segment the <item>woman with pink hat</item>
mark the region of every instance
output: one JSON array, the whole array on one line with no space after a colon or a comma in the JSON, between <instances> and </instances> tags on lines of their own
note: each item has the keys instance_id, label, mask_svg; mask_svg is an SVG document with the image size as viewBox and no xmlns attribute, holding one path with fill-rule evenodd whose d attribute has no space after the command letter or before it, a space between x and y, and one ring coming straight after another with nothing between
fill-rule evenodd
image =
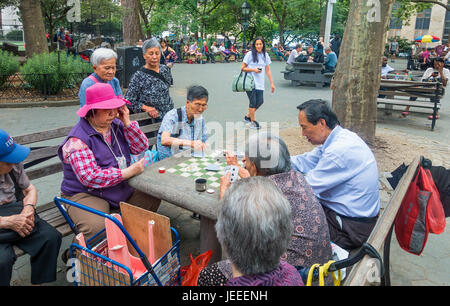
<instances>
[{"instance_id":1,"label":"woman with pink hat","mask_svg":"<svg viewBox=\"0 0 450 306\"><path fill-rule=\"evenodd\" d=\"M142 159L131 165L131 154L138 154L147 150L149 145L148 140L136 121L130 121L128 108L124 105L129 102L120 96L116 96L111 85L104 83L98 83L89 87L86 91L86 104L78 110L77 114L81 117L78 123L73 127L68 136L59 147L58 154L63 166L63 181L61 185L61 192L63 197L75 202L88 206L109 214L111 209L119 209L119 202L124 201L154 211L158 209L161 200L155 199L149 201L147 196L129 186L126 180L143 172L145 159ZM74 207L68 206L68 214L87 240L104 228L104 218Z\"/></svg>"}]
</instances>

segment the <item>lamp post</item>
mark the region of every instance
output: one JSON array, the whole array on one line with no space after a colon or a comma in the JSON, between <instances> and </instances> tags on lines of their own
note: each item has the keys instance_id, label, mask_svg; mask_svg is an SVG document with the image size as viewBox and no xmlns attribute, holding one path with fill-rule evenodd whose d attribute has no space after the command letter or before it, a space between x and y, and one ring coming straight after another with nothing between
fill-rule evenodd
<instances>
[{"instance_id":1,"label":"lamp post","mask_svg":"<svg viewBox=\"0 0 450 306\"><path fill-rule=\"evenodd\" d=\"M246 30L248 26L248 18L250 14L250 5L246 2L248 1L244 1L243 5L241 7L242 14L243 20L243 50L247 49L246 48L245 41L246 34Z\"/></svg>"}]
</instances>

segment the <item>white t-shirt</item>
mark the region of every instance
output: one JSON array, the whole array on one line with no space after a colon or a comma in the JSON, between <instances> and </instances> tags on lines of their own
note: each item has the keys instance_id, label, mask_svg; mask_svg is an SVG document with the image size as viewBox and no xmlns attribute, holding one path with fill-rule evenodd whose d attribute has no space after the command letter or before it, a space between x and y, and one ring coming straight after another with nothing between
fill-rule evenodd
<instances>
[{"instance_id":1,"label":"white t-shirt","mask_svg":"<svg viewBox=\"0 0 450 306\"><path fill-rule=\"evenodd\" d=\"M295 60L299 55L299 54L296 49L293 49L291 52L291 53L287 61L287 65L288 64L292 65L293 62L295 62Z\"/></svg>"},{"instance_id":2,"label":"white t-shirt","mask_svg":"<svg viewBox=\"0 0 450 306\"><path fill-rule=\"evenodd\" d=\"M426 81L433 73L433 72L437 72L438 74L438 78L441 78L442 80L441 74L440 76L439 71L435 69L430 67L424 73L421 79ZM443 73L445 78L449 81L450 81L450 70L446 68L443 68Z\"/></svg>"},{"instance_id":3,"label":"white t-shirt","mask_svg":"<svg viewBox=\"0 0 450 306\"><path fill-rule=\"evenodd\" d=\"M255 89L260 90L264 90L265 68L265 66L270 65L271 61L270 57L266 51L265 57L265 61L262 53L258 53L257 60L258 58L258 62L254 63L252 53L250 50L249 52L247 52L243 60L244 63L246 63L248 68L260 68L263 70L259 73L251 72L255 82Z\"/></svg>"},{"instance_id":4,"label":"white t-shirt","mask_svg":"<svg viewBox=\"0 0 450 306\"><path fill-rule=\"evenodd\" d=\"M384 68L382 65L381 72L381 76L387 76L388 73L395 70L396 69L394 69L387 64L386 65Z\"/></svg>"}]
</instances>

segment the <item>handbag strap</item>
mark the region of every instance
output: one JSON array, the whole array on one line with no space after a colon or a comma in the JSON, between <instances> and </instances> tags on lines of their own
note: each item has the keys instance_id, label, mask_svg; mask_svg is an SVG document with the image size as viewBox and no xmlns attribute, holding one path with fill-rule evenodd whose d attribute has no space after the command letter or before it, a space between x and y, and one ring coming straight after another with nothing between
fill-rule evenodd
<instances>
[{"instance_id":1,"label":"handbag strap","mask_svg":"<svg viewBox=\"0 0 450 306\"><path fill-rule=\"evenodd\" d=\"M239 75L235 84L235 91L238 92L239 91L238 88L239 79L241 78L243 72L241 69L240 74L241 75Z\"/></svg>"}]
</instances>

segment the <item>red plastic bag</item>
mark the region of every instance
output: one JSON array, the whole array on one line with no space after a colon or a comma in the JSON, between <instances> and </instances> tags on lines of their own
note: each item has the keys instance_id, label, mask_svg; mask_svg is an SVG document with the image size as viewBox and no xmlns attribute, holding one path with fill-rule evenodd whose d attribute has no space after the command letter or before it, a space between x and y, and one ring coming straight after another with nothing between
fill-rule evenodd
<instances>
[{"instance_id":1,"label":"red plastic bag","mask_svg":"<svg viewBox=\"0 0 450 306\"><path fill-rule=\"evenodd\" d=\"M413 254L420 255L425 246L429 232L436 234L440 234L444 231L446 223L445 216L442 204L440 200L438 191L431 176L430 170L424 168L419 164L418 173L410 185L398 211L394 223L396 236L400 246L406 251Z\"/></svg>"},{"instance_id":2,"label":"red plastic bag","mask_svg":"<svg viewBox=\"0 0 450 306\"><path fill-rule=\"evenodd\" d=\"M207 266L212 255L212 251L211 250L199 255L194 259L191 253L190 255L191 261L191 265L181 267L180 271L182 279L181 286L197 286L197 282L199 274L200 274L201 270Z\"/></svg>"}]
</instances>

